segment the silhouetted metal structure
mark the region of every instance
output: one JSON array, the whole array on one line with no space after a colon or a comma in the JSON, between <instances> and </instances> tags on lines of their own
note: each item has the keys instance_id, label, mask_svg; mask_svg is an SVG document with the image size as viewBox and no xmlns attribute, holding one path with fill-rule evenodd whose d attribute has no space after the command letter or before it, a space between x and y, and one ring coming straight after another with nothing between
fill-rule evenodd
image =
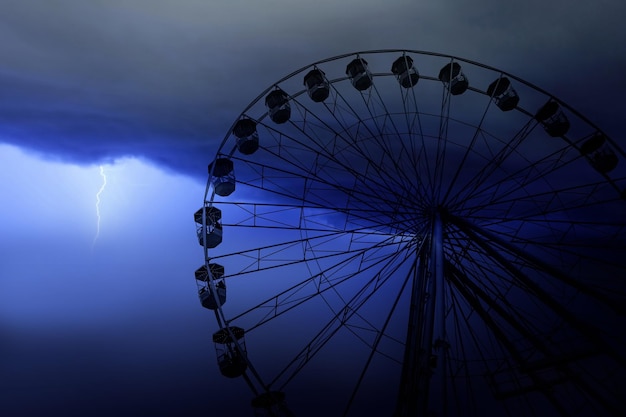
<instances>
[{"instance_id":1,"label":"silhouetted metal structure","mask_svg":"<svg viewBox=\"0 0 626 417\"><path fill-rule=\"evenodd\" d=\"M358 90L362 91L366 90L371 87L373 80L373 76L369 70L367 61L361 58L357 57L347 65L346 69L346 73L349 77L353 86Z\"/></svg>"},{"instance_id":2,"label":"silhouetted metal structure","mask_svg":"<svg viewBox=\"0 0 626 417\"><path fill-rule=\"evenodd\" d=\"M200 209L194 213L194 220L196 224L196 232L199 244L210 248L215 248L222 242L223 228L221 222L221 210L213 206L209 206Z\"/></svg>"},{"instance_id":3,"label":"silhouetted metal structure","mask_svg":"<svg viewBox=\"0 0 626 417\"><path fill-rule=\"evenodd\" d=\"M212 184L217 195L224 196L230 195L235 189L235 185L234 164L229 158L219 158L209 164L208 169L212 179Z\"/></svg>"},{"instance_id":4,"label":"silhouetted metal structure","mask_svg":"<svg viewBox=\"0 0 626 417\"><path fill-rule=\"evenodd\" d=\"M491 83L487 89L487 94L492 97L497 106L503 111L509 111L514 109L517 105L520 99L510 81L507 77L501 77Z\"/></svg>"},{"instance_id":5,"label":"silhouetted metal structure","mask_svg":"<svg viewBox=\"0 0 626 417\"><path fill-rule=\"evenodd\" d=\"M537 120L538 120L543 124L544 128L549 135L553 137L557 137L565 135L568 131L570 127L570 123L565 114L556 101L550 100L542 107L538 111L535 116Z\"/></svg>"},{"instance_id":6,"label":"silhouetted metal structure","mask_svg":"<svg viewBox=\"0 0 626 417\"><path fill-rule=\"evenodd\" d=\"M616 154L607 142L607 138L603 133L598 132L593 135L581 145L580 150L581 154L587 157L592 167L602 173L607 173L612 171L618 164L618 158Z\"/></svg>"},{"instance_id":7,"label":"silhouetted metal structure","mask_svg":"<svg viewBox=\"0 0 626 417\"><path fill-rule=\"evenodd\" d=\"M226 302L226 286L223 278L225 269L222 265L215 263L208 263L208 270L206 264L196 270L195 275L198 286L198 293L202 306L211 310L215 310Z\"/></svg>"},{"instance_id":8,"label":"silhouetted metal structure","mask_svg":"<svg viewBox=\"0 0 626 417\"><path fill-rule=\"evenodd\" d=\"M228 378L242 377L252 392L251 404L257 416L293 416L284 399L290 387L322 380L304 406L324 415L488 416L622 415L625 406L626 292L622 277L626 276L626 171L624 150L584 116L551 94L513 75L470 60L424 51L386 50L351 53L316 62L285 76L250 102L228 132L210 165L203 207L194 214L199 242L203 246L205 263L194 273L202 305L214 313L219 329L213 334L220 372ZM265 348L266 362L256 368L243 337L250 343L275 341L276 353ZM231 290L226 310L226 281L246 282L246 292ZM228 230L229 247L220 246L223 227ZM237 167L237 198L229 196L235 189L234 163ZM343 404L324 402L343 396Z\"/></svg>"},{"instance_id":9,"label":"silhouetted metal structure","mask_svg":"<svg viewBox=\"0 0 626 417\"><path fill-rule=\"evenodd\" d=\"M318 69L314 68L305 75L303 82L307 89L307 93L312 100L317 103L322 102L328 98L330 92L330 88L329 83L326 79L324 73Z\"/></svg>"},{"instance_id":10,"label":"silhouetted metal structure","mask_svg":"<svg viewBox=\"0 0 626 417\"><path fill-rule=\"evenodd\" d=\"M419 74L416 68L414 67L412 57L404 55L395 60L391 68L392 73L397 77L398 81L402 87L406 88L410 88L416 85L419 80Z\"/></svg>"},{"instance_id":11,"label":"silhouetted metal structure","mask_svg":"<svg viewBox=\"0 0 626 417\"><path fill-rule=\"evenodd\" d=\"M464 93L469 86L469 82L463 72L459 63L455 61L447 64L440 70L438 77L448 89L452 95L458 95Z\"/></svg>"},{"instance_id":12,"label":"silhouetted metal structure","mask_svg":"<svg viewBox=\"0 0 626 417\"><path fill-rule=\"evenodd\" d=\"M275 89L269 93L266 97L265 102L268 109L270 119L275 123L280 124L287 122L289 120L291 112L288 95L283 91L279 89Z\"/></svg>"},{"instance_id":13,"label":"silhouetted metal structure","mask_svg":"<svg viewBox=\"0 0 626 417\"><path fill-rule=\"evenodd\" d=\"M231 378L235 378L243 375L247 368L247 353L244 340L245 331L241 328L234 326L232 327L225 327L214 333L212 339L215 344L220 372L226 377Z\"/></svg>"},{"instance_id":14,"label":"silhouetted metal structure","mask_svg":"<svg viewBox=\"0 0 626 417\"><path fill-rule=\"evenodd\" d=\"M257 151L259 144L258 134L256 130L256 124L253 120L246 118L238 120L233 128L233 133L237 139L237 147L240 152L245 155L250 155Z\"/></svg>"}]
</instances>

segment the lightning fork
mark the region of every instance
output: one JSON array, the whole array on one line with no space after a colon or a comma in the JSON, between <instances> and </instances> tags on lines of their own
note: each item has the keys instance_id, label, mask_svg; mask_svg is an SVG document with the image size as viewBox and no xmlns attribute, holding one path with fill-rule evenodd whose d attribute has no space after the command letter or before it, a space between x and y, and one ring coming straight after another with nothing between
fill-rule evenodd
<instances>
[{"instance_id":1,"label":"lightning fork","mask_svg":"<svg viewBox=\"0 0 626 417\"><path fill-rule=\"evenodd\" d=\"M101 218L100 213L100 201L101 203L100 196L105 188L107 183L107 179L104 170L104 166L100 165L100 175L103 180L102 184L99 190L96 195L96 208L97 224L96 233L93 240L92 245L92 253L100 232L100 222Z\"/></svg>"}]
</instances>

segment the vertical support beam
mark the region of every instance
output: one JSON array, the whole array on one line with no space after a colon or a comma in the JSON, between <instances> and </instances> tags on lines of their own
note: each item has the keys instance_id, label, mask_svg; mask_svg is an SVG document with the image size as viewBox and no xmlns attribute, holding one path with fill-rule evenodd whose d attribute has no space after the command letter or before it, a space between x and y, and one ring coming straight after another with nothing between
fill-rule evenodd
<instances>
[{"instance_id":1,"label":"vertical support beam","mask_svg":"<svg viewBox=\"0 0 626 417\"><path fill-rule=\"evenodd\" d=\"M436 408L446 411L445 396L446 388L445 371L446 367L445 358L445 329L443 231L442 221L439 211L434 211L431 220L430 232L425 244L421 245L416 254L416 266L413 280L402 372L397 403L394 417L410 417L428 415L431 405L431 383L435 366L433 352L433 346L438 347L440 359L438 380L440 387L435 391L437 395Z\"/></svg>"},{"instance_id":2,"label":"vertical support beam","mask_svg":"<svg viewBox=\"0 0 626 417\"><path fill-rule=\"evenodd\" d=\"M407 331L400 384L394 417L412 417L418 415L426 415L427 407L428 383L430 375L425 373L428 363L428 359L430 352L426 352L424 348L424 335L427 330L425 315L429 296L428 291L429 280L428 255L429 244L421 244L416 254L415 264L413 269L414 273L412 281Z\"/></svg>"},{"instance_id":3,"label":"vertical support beam","mask_svg":"<svg viewBox=\"0 0 626 417\"><path fill-rule=\"evenodd\" d=\"M444 270L443 235L443 226L440 212L437 210L433 215L432 253L431 257L433 265L433 271L435 287L435 310L433 320L434 324L433 335L431 341L431 350L434 346L437 360L437 367L435 374L438 379L438 385L437 400L434 405L438 408L439 415L443 417L447 416L447 400L446 396L447 386L446 372L447 366L446 360L447 354L447 342L445 324L445 303Z\"/></svg>"},{"instance_id":4,"label":"vertical support beam","mask_svg":"<svg viewBox=\"0 0 626 417\"><path fill-rule=\"evenodd\" d=\"M433 217L432 252L431 256L433 267L433 274L435 278L435 302L436 308L434 320L436 324L434 331L434 342L438 339L443 339L445 334L445 322L444 317L445 313L443 283L444 279L443 268L444 264L443 253L443 233L440 213L436 212Z\"/></svg>"}]
</instances>

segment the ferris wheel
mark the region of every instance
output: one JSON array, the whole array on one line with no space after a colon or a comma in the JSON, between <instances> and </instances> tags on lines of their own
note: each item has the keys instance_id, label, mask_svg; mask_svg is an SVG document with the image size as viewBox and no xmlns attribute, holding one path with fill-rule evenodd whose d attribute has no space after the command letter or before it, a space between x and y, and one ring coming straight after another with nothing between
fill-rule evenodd
<instances>
[{"instance_id":1,"label":"ferris wheel","mask_svg":"<svg viewBox=\"0 0 626 417\"><path fill-rule=\"evenodd\" d=\"M204 262L195 274L201 305L215 314L217 325L213 334L220 373L227 378L243 378L252 392L244 394L258 416L325 415L453 416L620 415L624 408L626 280L626 152L603 131L557 97L513 75L473 61L438 53L410 50L375 50L337 56L301 67L264 90L237 117L208 166L208 181L203 205L194 215L198 240L204 251Z\"/></svg>"}]
</instances>

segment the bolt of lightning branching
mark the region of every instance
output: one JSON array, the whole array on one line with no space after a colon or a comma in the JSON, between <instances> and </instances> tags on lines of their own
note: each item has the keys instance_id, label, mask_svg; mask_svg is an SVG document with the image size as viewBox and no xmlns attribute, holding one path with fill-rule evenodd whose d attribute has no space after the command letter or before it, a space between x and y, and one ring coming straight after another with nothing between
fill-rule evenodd
<instances>
[{"instance_id":1,"label":"bolt of lightning branching","mask_svg":"<svg viewBox=\"0 0 626 417\"><path fill-rule=\"evenodd\" d=\"M104 168L101 164L100 168L100 174L103 180L103 182L99 190L96 195L96 208L97 224L96 233L93 240L92 245L92 251L99 236L100 230L100 222L101 218L100 213L100 201L101 203L100 196L105 188L107 183L106 176L104 172Z\"/></svg>"}]
</instances>

